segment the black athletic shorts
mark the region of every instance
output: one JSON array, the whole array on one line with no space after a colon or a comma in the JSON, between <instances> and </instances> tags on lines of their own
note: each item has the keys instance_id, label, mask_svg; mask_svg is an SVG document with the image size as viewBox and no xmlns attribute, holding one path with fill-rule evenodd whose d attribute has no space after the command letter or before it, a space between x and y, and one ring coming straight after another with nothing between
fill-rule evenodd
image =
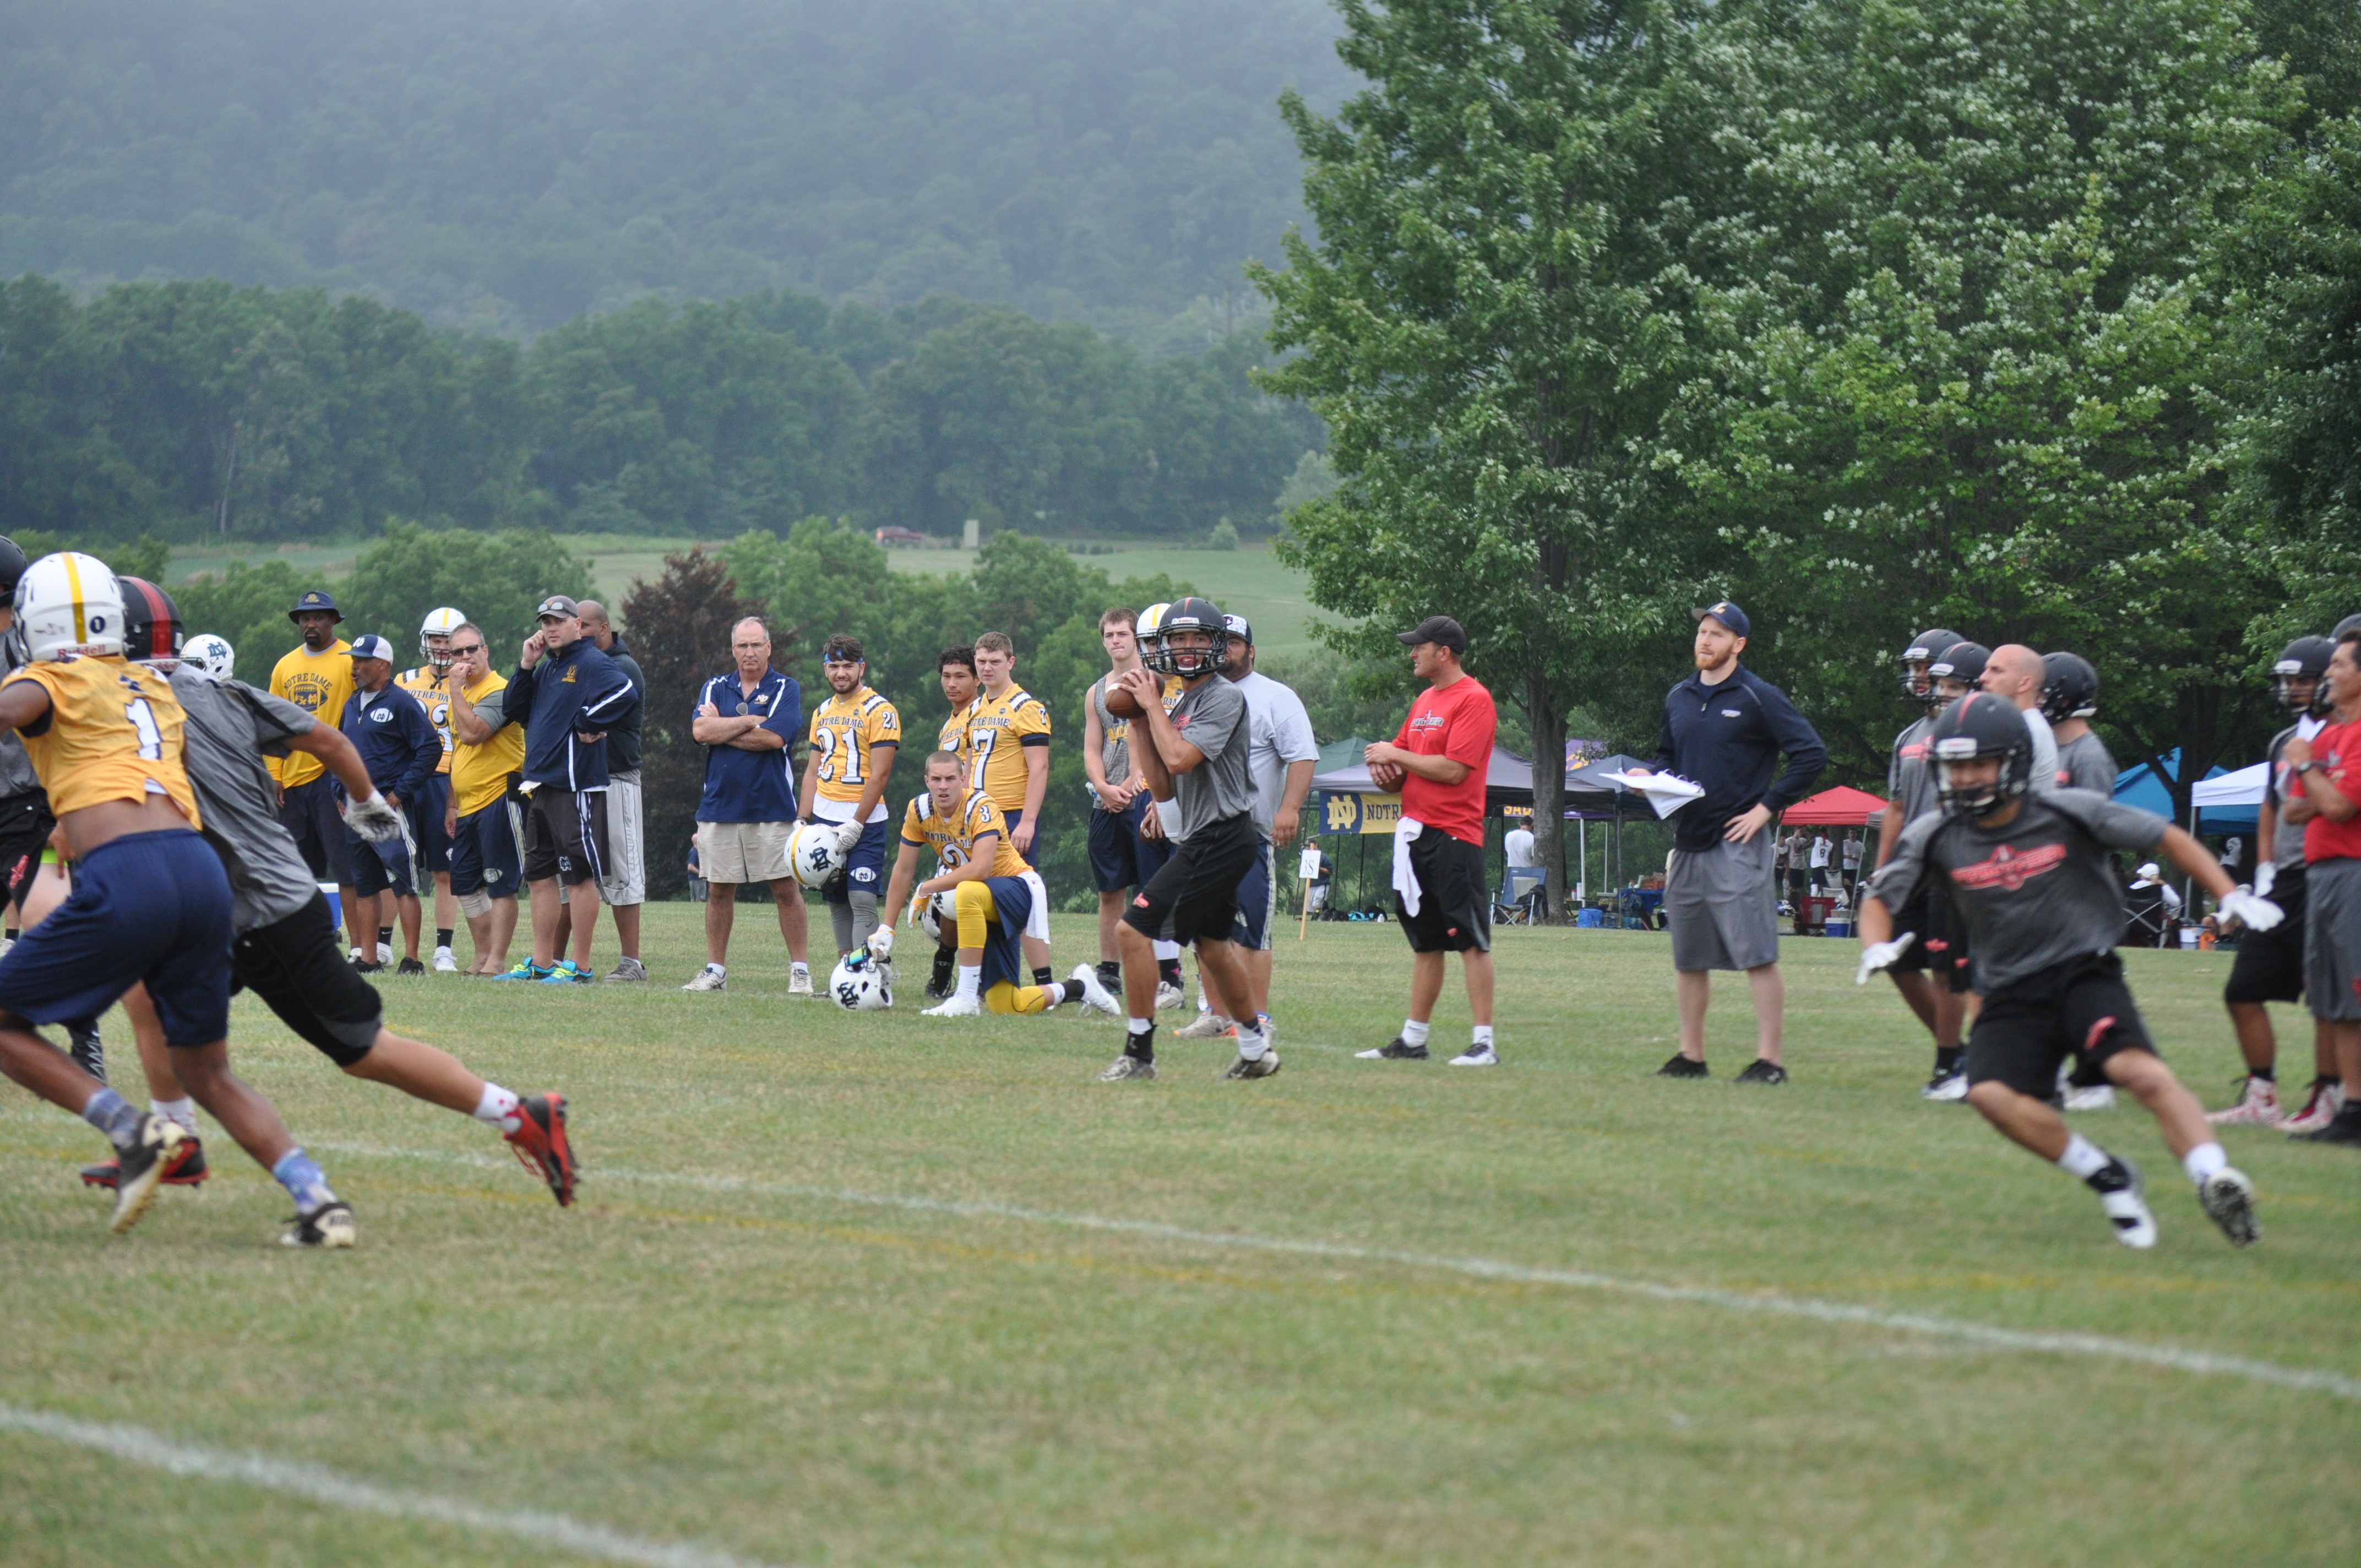
<instances>
[{"instance_id":1,"label":"black athletic shorts","mask_svg":"<svg viewBox=\"0 0 2361 1568\"><path fill-rule=\"evenodd\" d=\"M281 825L289 831L315 880L350 886L353 874L335 779L324 773L303 784L285 790L279 814Z\"/></svg>"},{"instance_id":2,"label":"black athletic shorts","mask_svg":"<svg viewBox=\"0 0 2361 1568\"><path fill-rule=\"evenodd\" d=\"M2111 952L2059 964L1987 993L1967 1045L1966 1067L1971 1085L1995 1079L2022 1093L2048 1101L2056 1091L2059 1067L2071 1058L2076 1065L2070 1081L2080 1088L2108 1082L2100 1064L2124 1048L2158 1053L2125 982L2120 958Z\"/></svg>"},{"instance_id":3,"label":"black athletic shorts","mask_svg":"<svg viewBox=\"0 0 2361 1568\"><path fill-rule=\"evenodd\" d=\"M1489 950L1489 894L1483 848L1428 826L1408 845L1409 864L1422 893L1419 912L1413 916L1407 911L1400 893L1396 894L1397 913L1413 952Z\"/></svg>"},{"instance_id":4,"label":"black athletic shorts","mask_svg":"<svg viewBox=\"0 0 2361 1568\"><path fill-rule=\"evenodd\" d=\"M12 905L18 902L37 873L42 853L57 824L48 809L47 793L38 791L0 802L0 868L5 868L6 885L5 901Z\"/></svg>"},{"instance_id":5,"label":"black athletic shorts","mask_svg":"<svg viewBox=\"0 0 2361 1568\"><path fill-rule=\"evenodd\" d=\"M1186 946L1201 940L1229 941L1236 915L1238 889L1260 851L1262 840L1250 812L1206 825L1177 846L1166 862L1132 900L1125 914L1126 922L1150 939L1170 939Z\"/></svg>"},{"instance_id":6,"label":"black athletic shorts","mask_svg":"<svg viewBox=\"0 0 2361 1568\"><path fill-rule=\"evenodd\" d=\"M522 873L527 883L557 879L567 887L606 879L609 835L604 792L574 792L543 784L534 791L526 810Z\"/></svg>"},{"instance_id":7,"label":"black athletic shorts","mask_svg":"<svg viewBox=\"0 0 2361 1568\"><path fill-rule=\"evenodd\" d=\"M2234 967L2225 985L2224 999L2228 1003L2296 1003L2304 1000L2307 893L2303 865L2278 872L2270 897L2285 913L2281 923L2267 932L2246 927L2239 938Z\"/></svg>"},{"instance_id":8,"label":"black athletic shorts","mask_svg":"<svg viewBox=\"0 0 2361 1568\"><path fill-rule=\"evenodd\" d=\"M291 1030L342 1068L353 1066L368 1054L381 1027L382 1009L379 994L346 959L325 897L316 894L303 907L278 921L236 937L232 945L232 988L249 990Z\"/></svg>"},{"instance_id":9,"label":"black athletic shorts","mask_svg":"<svg viewBox=\"0 0 2361 1568\"><path fill-rule=\"evenodd\" d=\"M1916 933L1916 939L1890 967L1889 972L1927 972L1931 981L1945 984L1952 993L1966 993L1971 988L1971 951L1965 929L1949 898L1933 894L1924 883L1901 909L1894 913L1892 930L1897 935L1907 930Z\"/></svg>"}]
</instances>

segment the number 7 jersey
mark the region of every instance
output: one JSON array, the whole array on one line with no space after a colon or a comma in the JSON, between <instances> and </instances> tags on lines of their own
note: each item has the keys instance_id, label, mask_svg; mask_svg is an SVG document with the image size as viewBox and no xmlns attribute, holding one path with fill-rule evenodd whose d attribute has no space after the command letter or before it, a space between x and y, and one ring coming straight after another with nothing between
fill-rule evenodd
<instances>
[{"instance_id":1,"label":"number 7 jersey","mask_svg":"<svg viewBox=\"0 0 2361 1568\"><path fill-rule=\"evenodd\" d=\"M165 679L141 665L110 654L30 663L10 675L7 685L31 681L48 692L52 707L38 729L18 732L49 797L51 812L58 817L112 800L140 801L149 795L166 795L192 827L202 826L199 812L183 764L184 713Z\"/></svg>"}]
</instances>

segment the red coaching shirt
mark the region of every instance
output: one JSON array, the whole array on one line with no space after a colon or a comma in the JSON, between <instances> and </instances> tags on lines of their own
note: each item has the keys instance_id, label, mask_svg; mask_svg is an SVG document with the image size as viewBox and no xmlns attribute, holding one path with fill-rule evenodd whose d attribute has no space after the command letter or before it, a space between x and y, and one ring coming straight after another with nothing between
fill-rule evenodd
<instances>
[{"instance_id":1,"label":"red coaching shirt","mask_svg":"<svg viewBox=\"0 0 2361 1568\"><path fill-rule=\"evenodd\" d=\"M1447 757L1468 765L1469 772L1458 785L1447 785L1408 774L1401 789L1401 814L1458 839L1480 845L1483 841L1482 821L1488 763L1497 730L1497 710L1489 692L1472 676L1465 676L1444 687L1431 687L1418 696L1392 744L1415 754Z\"/></svg>"},{"instance_id":2,"label":"red coaching shirt","mask_svg":"<svg viewBox=\"0 0 2361 1568\"><path fill-rule=\"evenodd\" d=\"M2361 723L2342 723L2326 726L2311 741L2313 759L2334 786L2348 798L2361 804ZM2305 824L2304 851L2307 862L2334 858L2361 858L2361 814L2339 823L2323 815ZM2308 778L2290 781L2290 795L2309 783Z\"/></svg>"}]
</instances>

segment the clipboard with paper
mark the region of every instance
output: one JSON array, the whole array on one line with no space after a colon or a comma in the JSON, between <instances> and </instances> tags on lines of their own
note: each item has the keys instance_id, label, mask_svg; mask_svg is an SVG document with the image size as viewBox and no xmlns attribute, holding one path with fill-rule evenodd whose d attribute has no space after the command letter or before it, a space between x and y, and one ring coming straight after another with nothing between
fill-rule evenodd
<instances>
[{"instance_id":1,"label":"clipboard with paper","mask_svg":"<svg viewBox=\"0 0 2361 1568\"><path fill-rule=\"evenodd\" d=\"M1702 785L1675 774L1665 773L1637 773L1625 771L1598 775L1609 782L1639 793L1646 799L1659 819L1666 817L1706 793Z\"/></svg>"}]
</instances>

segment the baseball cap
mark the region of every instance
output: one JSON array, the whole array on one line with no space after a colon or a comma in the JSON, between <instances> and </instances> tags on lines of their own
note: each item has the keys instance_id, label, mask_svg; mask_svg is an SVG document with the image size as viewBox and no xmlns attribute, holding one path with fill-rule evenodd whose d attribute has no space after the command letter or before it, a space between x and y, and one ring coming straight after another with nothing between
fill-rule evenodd
<instances>
[{"instance_id":1,"label":"baseball cap","mask_svg":"<svg viewBox=\"0 0 2361 1568\"><path fill-rule=\"evenodd\" d=\"M1749 622L1744 611L1733 602L1725 599L1706 607L1692 609L1693 619L1700 621L1708 617L1715 619L1734 634L1742 638L1751 636Z\"/></svg>"},{"instance_id":2,"label":"baseball cap","mask_svg":"<svg viewBox=\"0 0 2361 1568\"><path fill-rule=\"evenodd\" d=\"M334 614L339 623L345 618L329 594L322 590L309 590L301 596L297 604L289 613L289 619L292 620L302 614L313 611L326 611Z\"/></svg>"},{"instance_id":3,"label":"baseball cap","mask_svg":"<svg viewBox=\"0 0 2361 1568\"><path fill-rule=\"evenodd\" d=\"M573 618L578 614L578 604L573 598L560 594L551 596L541 602L535 611L536 620L550 618Z\"/></svg>"},{"instance_id":4,"label":"baseball cap","mask_svg":"<svg viewBox=\"0 0 2361 1568\"><path fill-rule=\"evenodd\" d=\"M355 660L372 659L392 662L394 658L393 645L386 637L373 634L365 634L353 639L350 649L350 656Z\"/></svg>"},{"instance_id":5,"label":"baseball cap","mask_svg":"<svg viewBox=\"0 0 2361 1568\"><path fill-rule=\"evenodd\" d=\"M1449 649L1456 654L1464 654L1467 646L1466 636L1459 622L1448 616L1437 615L1428 618L1410 631L1398 634L1398 641L1408 647L1431 642Z\"/></svg>"},{"instance_id":6,"label":"baseball cap","mask_svg":"<svg viewBox=\"0 0 2361 1568\"><path fill-rule=\"evenodd\" d=\"M1235 614L1224 614L1224 619L1227 635L1237 637L1252 646L1254 642L1253 633L1249 623L1246 618Z\"/></svg>"},{"instance_id":7,"label":"baseball cap","mask_svg":"<svg viewBox=\"0 0 2361 1568\"><path fill-rule=\"evenodd\" d=\"M2158 883L2162 881L2162 872L2158 862L2149 861L2139 866L2136 872L2137 880L2147 883Z\"/></svg>"}]
</instances>

